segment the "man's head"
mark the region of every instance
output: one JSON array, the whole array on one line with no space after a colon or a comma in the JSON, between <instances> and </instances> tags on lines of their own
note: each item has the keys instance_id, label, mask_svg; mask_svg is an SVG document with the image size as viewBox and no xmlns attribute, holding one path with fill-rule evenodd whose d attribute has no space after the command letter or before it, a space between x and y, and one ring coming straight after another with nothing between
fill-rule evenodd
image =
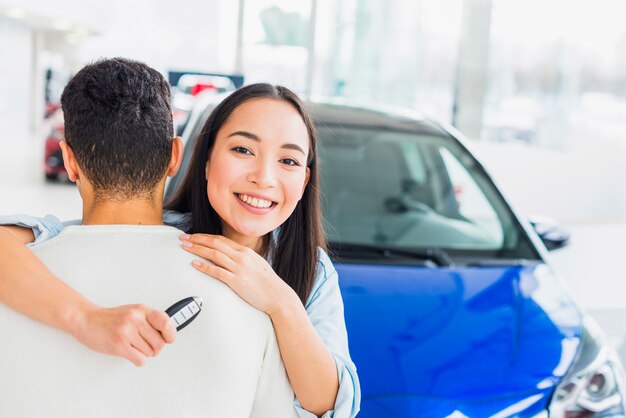
<instances>
[{"instance_id":1,"label":"man's head","mask_svg":"<svg viewBox=\"0 0 626 418\"><path fill-rule=\"evenodd\" d=\"M156 187L171 170L173 130L169 85L160 73L142 63L122 58L101 60L86 66L73 77L65 88L61 100L65 123L65 134L67 146L63 147L65 161L71 180L82 175L90 185L96 200L109 199L119 200L152 198Z\"/></svg>"}]
</instances>

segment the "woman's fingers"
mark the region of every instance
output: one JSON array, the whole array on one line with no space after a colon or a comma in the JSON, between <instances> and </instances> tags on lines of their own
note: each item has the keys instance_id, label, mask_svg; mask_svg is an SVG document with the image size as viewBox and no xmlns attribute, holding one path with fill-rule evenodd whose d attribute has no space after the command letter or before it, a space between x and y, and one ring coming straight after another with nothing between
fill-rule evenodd
<instances>
[{"instance_id":1,"label":"woman's fingers","mask_svg":"<svg viewBox=\"0 0 626 418\"><path fill-rule=\"evenodd\" d=\"M233 258L237 257L238 252L242 251L245 247L221 235L197 234L185 235L181 236L181 240L190 242L194 244L216 249Z\"/></svg>"},{"instance_id":2,"label":"woman's fingers","mask_svg":"<svg viewBox=\"0 0 626 418\"><path fill-rule=\"evenodd\" d=\"M166 341L161 333L157 330L148 322L145 322L138 330L139 335L148 345L152 351L152 356L158 355L161 350L167 342Z\"/></svg>"},{"instance_id":3,"label":"woman's fingers","mask_svg":"<svg viewBox=\"0 0 626 418\"><path fill-rule=\"evenodd\" d=\"M195 243L188 241L183 241L183 248L188 251L198 256L210 261L219 266L229 271L233 272L236 268L237 264L233 258L227 253L232 253L233 250L224 248L224 244L215 246L207 246L203 244Z\"/></svg>"},{"instance_id":4,"label":"woman's fingers","mask_svg":"<svg viewBox=\"0 0 626 418\"><path fill-rule=\"evenodd\" d=\"M154 330L158 331L164 343L171 343L175 341L177 333L176 329L174 325L171 321L169 316L165 312L152 309L146 313L146 318Z\"/></svg>"},{"instance_id":5,"label":"woman's fingers","mask_svg":"<svg viewBox=\"0 0 626 418\"><path fill-rule=\"evenodd\" d=\"M82 343L92 350L125 358L139 366L144 365L146 356L154 356L161 350L165 343L171 342L175 337L175 328L172 336L172 332L167 323L167 314L155 310L144 305L128 305L112 308L94 307L84 314L79 316L76 325L76 329L72 330L73 335Z\"/></svg>"},{"instance_id":6,"label":"woman's fingers","mask_svg":"<svg viewBox=\"0 0 626 418\"><path fill-rule=\"evenodd\" d=\"M125 358L132 362L135 366L140 367L146 362L146 356L138 350L132 346L128 346L124 353L120 353L120 356Z\"/></svg>"},{"instance_id":7,"label":"woman's fingers","mask_svg":"<svg viewBox=\"0 0 626 418\"><path fill-rule=\"evenodd\" d=\"M141 333L142 332L137 332L137 334L132 338L130 342L132 347L136 349L144 355L148 357L151 357L155 355L155 351L154 350Z\"/></svg>"},{"instance_id":8,"label":"woman's fingers","mask_svg":"<svg viewBox=\"0 0 626 418\"><path fill-rule=\"evenodd\" d=\"M250 305L264 312L270 312L275 306L275 292L284 286L288 286L274 271L265 259L250 248L235 243L224 237L202 234L180 236L184 248L206 260L195 260L191 263L198 270L223 282L228 286L240 297Z\"/></svg>"},{"instance_id":9,"label":"woman's fingers","mask_svg":"<svg viewBox=\"0 0 626 418\"><path fill-rule=\"evenodd\" d=\"M204 261L194 260L191 264L198 270L223 282L230 287L233 288L233 283L235 276L230 272L219 266L208 263Z\"/></svg>"}]
</instances>

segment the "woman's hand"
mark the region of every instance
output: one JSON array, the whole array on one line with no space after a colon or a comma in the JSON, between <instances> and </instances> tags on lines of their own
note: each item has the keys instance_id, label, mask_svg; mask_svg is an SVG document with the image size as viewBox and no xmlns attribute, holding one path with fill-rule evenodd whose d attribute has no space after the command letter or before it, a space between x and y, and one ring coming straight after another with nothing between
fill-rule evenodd
<instances>
[{"instance_id":1,"label":"woman's hand","mask_svg":"<svg viewBox=\"0 0 626 418\"><path fill-rule=\"evenodd\" d=\"M259 310L271 315L277 307L277 302L282 299L280 295L293 291L273 270L266 260L250 248L239 244L223 236L203 234L181 235L184 249L211 262L195 260L192 264L196 269L225 283L238 295L249 304Z\"/></svg>"},{"instance_id":2,"label":"woman's hand","mask_svg":"<svg viewBox=\"0 0 626 418\"><path fill-rule=\"evenodd\" d=\"M197 260L192 263L197 269L225 283L244 300L254 307L268 314L271 318L286 371L297 398L305 409L320 417L333 408L337 396L339 385L336 363L328 348L315 330L298 296L273 270L266 260L253 250L222 236L202 234L182 235L183 247L188 251L207 260Z\"/></svg>"},{"instance_id":3,"label":"woman's hand","mask_svg":"<svg viewBox=\"0 0 626 418\"><path fill-rule=\"evenodd\" d=\"M112 308L104 308L93 305L88 308L76 313L73 318L72 333L77 340L94 351L125 358L139 367L145 363L147 357L157 356L166 343L172 343L176 337L176 329L165 312L156 310L143 305L128 305Z\"/></svg>"}]
</instances>

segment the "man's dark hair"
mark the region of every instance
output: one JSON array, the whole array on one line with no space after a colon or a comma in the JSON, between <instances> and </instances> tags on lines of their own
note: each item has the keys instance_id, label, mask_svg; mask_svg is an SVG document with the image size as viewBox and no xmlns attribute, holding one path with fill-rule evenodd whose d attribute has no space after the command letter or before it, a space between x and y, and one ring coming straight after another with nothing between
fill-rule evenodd
<instances>
[{"instance_id":1,"label":"man's dark hair","mask_svg":"<svg viewBox=\"0 0 626 418\"><path fill-rule=\"evenodd\" d=\"M79 166L93 186L97 198L108 198L121 199L149 197L157 183L163 178L171 157L172 139L174 135L170 99L170 89L167 82L159 72L140 62L121 58L101 60L83 67L69 82L62 93L61 101L65 123L65 139L75 155Z\"/></svg>"}]
</instances>

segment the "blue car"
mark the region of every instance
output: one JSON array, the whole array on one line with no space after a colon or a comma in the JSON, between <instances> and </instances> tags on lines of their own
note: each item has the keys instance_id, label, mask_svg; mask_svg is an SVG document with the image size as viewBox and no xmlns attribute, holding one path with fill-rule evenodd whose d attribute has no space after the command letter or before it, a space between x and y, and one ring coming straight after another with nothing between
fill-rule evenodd
<instances>
[{"instance_id":1,"label":"blue car","mask_svg":"<svg viewBox=\"0 0 626 418\"><path fill-rule=\"evenodd\" d=\"M319 144L323 205L331 256L339 273L351 353L361 380L362 398L360 418L412 417L559 417L576 418L625 416L623 369L614 352L608 348L595 322L578 309L545 259L547 248L557 249L567 244L567 236L545 225L532 225L516 214L456 131L420 117L333 104L309 103L315 121ZM185 172L194 142L215 104L215 99L199 98L184 134L186 148L181 174ZM169 183L168 196L181 182L182 174Z\"/></svg>"}]
</instances>

